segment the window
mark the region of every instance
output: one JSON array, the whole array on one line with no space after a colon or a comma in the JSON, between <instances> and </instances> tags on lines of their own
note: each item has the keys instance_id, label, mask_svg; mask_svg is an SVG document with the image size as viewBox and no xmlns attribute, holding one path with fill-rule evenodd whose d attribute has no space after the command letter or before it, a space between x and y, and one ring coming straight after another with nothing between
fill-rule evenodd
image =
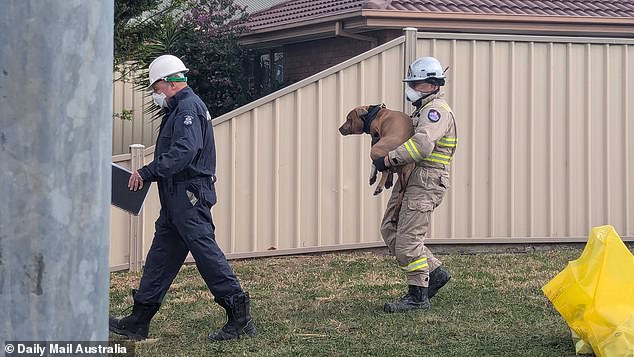
<instances>
[{"instance_id":1,"label":"window","mask_svg":"<svg viewBox=\"0 0 634 357\"><path fill-rule=\"evenodd\" d=\"M270 50L269 52L263 53L259 56L259 66L256 66L256 78L259 85L259 90L260 94L265 94L270 93L284 86L284 54L279 50Z\"/></svg>"}]
</instances>

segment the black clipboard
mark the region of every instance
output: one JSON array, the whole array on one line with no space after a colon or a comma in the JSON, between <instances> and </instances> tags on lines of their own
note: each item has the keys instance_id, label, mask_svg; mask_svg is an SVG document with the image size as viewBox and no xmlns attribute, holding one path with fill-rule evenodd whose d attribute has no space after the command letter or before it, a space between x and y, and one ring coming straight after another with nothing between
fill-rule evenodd
<instances>
[{"instance_id":1,"label":"black clipboard","mask_svg":"<svg viewBox=\"0 0 634 357\"><path fill-rule=\"evenodd\" d=\"M128 187L129 179L131 175L131 171L119 165L112 163L112 179L111 204L128 212L134 215L138 215L142 208L145 200L149 191L150 182L145 182L142 188L136 191L131 191Z\"/></svg>"}]
</instances>

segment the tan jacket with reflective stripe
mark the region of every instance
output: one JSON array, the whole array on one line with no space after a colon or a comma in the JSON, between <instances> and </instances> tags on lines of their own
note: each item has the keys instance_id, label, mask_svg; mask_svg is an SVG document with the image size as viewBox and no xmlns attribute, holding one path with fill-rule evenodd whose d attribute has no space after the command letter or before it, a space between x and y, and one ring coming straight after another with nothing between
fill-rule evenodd
<instances>
[{"instance_id":1,"label":"tan jacket with reflective stripe","mask_svg":"<svg viewBox=\"0 0 634 357\"><path fill-rule=\"evenodd\" d=\"M457 145L457 137L454 113L447 103L443 98L443 94L439 93L426 98L419 109L415 110L412 115L415 133L410 139L388 154L391 165L397 166L415 162L418 166L447 169L450 164Z\"/></svg>"}]
</instances>

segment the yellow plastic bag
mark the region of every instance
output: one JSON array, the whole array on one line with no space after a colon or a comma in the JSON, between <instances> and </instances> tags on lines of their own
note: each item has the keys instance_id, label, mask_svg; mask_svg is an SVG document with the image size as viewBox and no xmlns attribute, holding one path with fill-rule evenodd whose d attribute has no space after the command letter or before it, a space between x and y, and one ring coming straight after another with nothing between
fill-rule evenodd
<instances>
[{"instance_id":1,"label":"yellow plastic bag","mask_svg":"<svg viewBox=\"0 0 634 357\"><path fill-rule=\"evenodd\" d=\"M587 343L580 337L571 329L572 340L576 350L576 354L594 354L592 347Z\"/></svg>"},{"instance_id":2,"label":"yellow plastic bag","mask_svg":"<svg viewBox=\"0 0 634 357\"><path fill-rule=\"evenodd\" d=\"M568 266L542 288L544 293L565 320L571 329L582 341L575 341L578 354L587 351L579 351L587 342L598 357L634 356L634 257L611 225L592 228L586 247L578 259L569 262Z\"/></svg>"}]
</instances>

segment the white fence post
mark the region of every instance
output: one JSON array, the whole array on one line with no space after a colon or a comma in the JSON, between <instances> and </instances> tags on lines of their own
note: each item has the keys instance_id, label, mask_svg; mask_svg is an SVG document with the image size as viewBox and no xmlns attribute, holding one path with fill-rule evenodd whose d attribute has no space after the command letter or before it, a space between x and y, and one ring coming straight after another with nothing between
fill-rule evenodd
<instances>
[{"instance_id":1,"label":"white fence post","mask_svg":"<svg viewBox=\"0 0 634 357\"><path fill-rule=\"evenodd\" d=\"M144 226L143 221L144 213L143 208L138 216L130 214L129 254L129 270L134 272L138 271L142 268L143 258L143 250ZM145 146L141 144L130 144L131 159L130 170L134 171L140 168L144 165L144 154Z\"/></svg>"},{"instance_id":2,"label":"white fence post","mask_svg":"<svg viewBox=\"0 0 634 357\"><path fill-rule=\"evenodd\" d=\"M417 58L417 52L416 48L417 38L417 29L408 27L403 29L405 38L404 49L404 72L406 76L408 68L411 63ZM409 113L411 105L404 96L403 101L403 106L402 111L405 113Z\"/></svg>"}]
</instances>

